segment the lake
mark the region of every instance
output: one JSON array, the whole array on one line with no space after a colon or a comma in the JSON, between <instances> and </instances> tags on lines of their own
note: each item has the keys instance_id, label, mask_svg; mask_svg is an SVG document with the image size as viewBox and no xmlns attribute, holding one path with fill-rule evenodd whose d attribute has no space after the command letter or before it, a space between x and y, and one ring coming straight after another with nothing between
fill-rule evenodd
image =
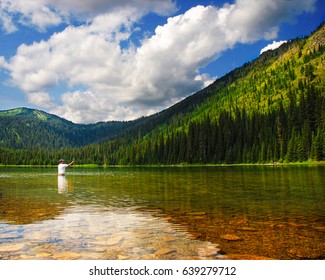
<instances>
[{"instance_id":1,"label":"lake","mask_svg":"<svg viewBox=\"0 0 325 280\"><path fill-rule=\"evenodd\" d=\"M96 168L70 167L65 177L56 175L56 168L0 168L0 259L115 259L119 260L130 259L136 260L177 259L325 259L325 166L211 166L206 167L150 167L128 168L124 167Z\"/></svg>"}]
</instances>

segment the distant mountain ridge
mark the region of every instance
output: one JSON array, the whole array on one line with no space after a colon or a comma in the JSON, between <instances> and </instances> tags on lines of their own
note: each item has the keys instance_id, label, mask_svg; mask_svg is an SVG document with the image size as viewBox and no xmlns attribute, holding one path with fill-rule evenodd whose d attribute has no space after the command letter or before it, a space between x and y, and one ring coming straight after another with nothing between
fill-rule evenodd
<instances>
[{"instance_id":1,"label":"distant mountain ridge","mask_svg":"<svg viewBox=\"0 0 325 280\"><path fill-rule=\"evenodd\" d=\"M132 122L101 122L94 124L77 124L54 115L40 110L27 108L18 108L14 109L0 111L0 147L4 148L21 149L33 149L37 148L48 149L53 149L75 147L80 147L92 143L109 139L120 133L130 126Z\"/></svg>"}]
</instances>

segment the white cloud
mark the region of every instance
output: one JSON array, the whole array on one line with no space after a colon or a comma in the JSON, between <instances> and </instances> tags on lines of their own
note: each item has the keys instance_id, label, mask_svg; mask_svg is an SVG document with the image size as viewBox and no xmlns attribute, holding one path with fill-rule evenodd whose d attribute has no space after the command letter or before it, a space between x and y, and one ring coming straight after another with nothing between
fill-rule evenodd
<instances>
[{"instance_id":1,"label":"white cloud","mask_svg":"<svg viewBox=\"0 0 325 280\"><path fill-rule=\"evenodd\" d=\"M239 43L248 43L261 39L274 39L277 35L278 27L281 22L293 20L295 15L305 11L312 11L315 0L286 1L278 0L261 1L255 0L238 0L232 5L228 4L220 8L211 6L206 7L200 6L194 7L183 14L169 18L165 25L157 27L153 36L143 39L140 46L132 44L132 33L139 32L134 25L148 11L158 12L158 7L163 7L160 13L166 14L174 10L175 6L171 1L157 0L140 0L145 6L137 9L135 5L140 1L106 1L102 0L86 1L41 0L45 4L55 3L60 11L61 20L75 9L78 17L90 9L94 15L88 22L78 26L70 25L65 29L52 35L47 41L34 42L30 45L20 45L15 56L7 62L0 59L0 65L10 71L13 84L25 91L31 103L38 105L48 102L52 112L76 122L93 122L104 120L130 119L153 113L170 105L212 82L212 78L198 71L225 51ZM60 104L54 104L51 92L57 92L59 87L63 89ZM121 48L120 43L129 40L128 47ZM39 100L35 97L37 92L41 92ZM43 27L47 24L40 24L39 28ZM108 2L113 10L108 9ZM123 9L116 9L122 5ZM52 8L53 14L57 10ZM105 12L100 12L106 7Z\"/></svg>"},{"instance_id":2,"label":"white cloud","mask_svg":"<svg viewBox=\"0 0 325 280\"><path fill-rule=\"evenodd\" d=\"M195 78L195 80L202 82L203 82L203 86L206 87L207 87L213 83L217 78L218 77L209 77L211 76L207 73L205 73L201 75L197 75Z\"/></svg>"},{"instance_id":3,"label":"white cloud","mask_svg":"<svg viewBox=\"0 0 325 280\"><path fill-rule=\"evenodd\" d=\"M231 36L238 36L240 42L244 43L254 41L261 39L274 39L277 35L279 29L279 25L283 22L291 22L295 20L295 16L304 12L313 12L317 0L297 0L293 1L281 0L271 0L267 1L253 0L237 0L235 4L232 6L232 10L227 20L228 22L227 27L229 30L233 30Z\"/></svg>"},{"instance_id":4,"label":"white cloud","mask_svg":"<svg viewBox=\"0 0 325 280\"><path fill-rule=\"evenodd\" d=\"M260 54L269 50L274 50L280 47L283 44L288 42L285 40L282 41L273 41L273 43L269 44L260 51Z\"/></svg>"},{"instance_id":5,"label":"white cloud","mask_svg":"<svg viewBox=\"0 0 325 280\"><path fill-rule=\"evenodd\" d=\"M3 9L1 9L1 4L0 7L0 24L2 24L4 30L8 33L12 33L18 30L16 26L14 25L10 16L6 13L5 13Z\"/></svg>"},{"instance_id":6,"label":"white cloud","mask_svg":"<svg viewBox=\"0 0 325 280\"><path fill-rule=\"evenodd\" d=\"M9 65L3 56L0 56L0 69L1 67L4 68L8 68L9 66Z\"/></svg>"},{"instance_id":7,"label":"white cloud","mask_svg":"<svg viewBox=\"0 0 325 280\"><path fill-rule=\"evenodd\" d=\"M171 13L176 11L176 7L175 3L171 0L86 0L82 1L78 0L46 0L50 5L54 5L58 8L63 11L93 16L103 13L103 11L110 12L122 9L130 9L128 8L136 9L139 13L144 14L148 12L153 12L162 15L168 15Z\"/></svg>"},{"instance_id":8,"label":"white cloud","mask_svg":"<svg viewBox=\"0 0 325 280\"><path fill-rule=\"evenodd\" d=\"M30 92L28 95L28 102L29 102L35 105L39 106L43 108L50 108L54 106L53 102L52 104L52 99L50 95L48 93L44 92Z\"/></svg>"},{"instance_id":9,"label":"white cloud","mask_svg":"<svg viewBox=\"0 0 325 280\"><path fill-rule=\"evenodd\" d=\"M2 22L4 28L8 33L13 32L18 30L17 24L33 26L43 31L48 27L60 24L62 21L61 15L54 10L50 8L46 0L36 0L32 1L16 0L0 0L1 12L0 22ZM13 22L16 21L16 23Z\"/></svg>"},{"instance_id":10,"label":"white cloud","mask_svg":"<svg viewBox=\"0 0 325 280\"><path fill-rule=\"evenodd\" d=\"M51 112L55 114L78 123L91 123L96 122L104 117L109 120L126 119L135 118L139 117L132 108L128 107L123 107L116 103L113 98L109 103L106 97L103 98L98 95L90 91L76 91L72 92L68 92L62 95L62 100L64 105L55 107Z\"/></svg>"},{"instance_id":11,"label":"white cloud","mask_svg":"<svg viewBox=\"0 0 325 280\"><path fill-rule=\"evenodd\" d=\"M46 28L64 23L68 23L73 19L84 21L91 20L95 17L103 13L111 12L111 13L122 10L127 10L132 9L141 15L151 12L163 15L166 15L176 11L176 4L170 0L81 0L34 0L30 1L22 0L0 0L0 5L1 9L0 16L0 23L2 22L3 28L8 32L18 31L17 24L35 27L41 31L45 31ZM14 19L18 23L14 24Z\"/></svg>"}]
</instances>

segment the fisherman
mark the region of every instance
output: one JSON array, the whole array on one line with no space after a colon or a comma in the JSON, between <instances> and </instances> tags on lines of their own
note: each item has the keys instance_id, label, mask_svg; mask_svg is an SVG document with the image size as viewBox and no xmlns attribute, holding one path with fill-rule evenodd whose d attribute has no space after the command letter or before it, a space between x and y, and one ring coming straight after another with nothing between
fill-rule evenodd
<instances>
[{"instance_id":1,"label":"fisherman","mask_svg":"<svg viewBox=\"0 0 325 280\"><path fill-rule=\"evenodd\" d=\"M58 175L63 176L64 176L66 172L66 168L69 167L74 164L74 161L70 162L69 164L65 164L64 161L64 159L60 159L59 161L58 168Z\"/></svg>"}]
</instances>

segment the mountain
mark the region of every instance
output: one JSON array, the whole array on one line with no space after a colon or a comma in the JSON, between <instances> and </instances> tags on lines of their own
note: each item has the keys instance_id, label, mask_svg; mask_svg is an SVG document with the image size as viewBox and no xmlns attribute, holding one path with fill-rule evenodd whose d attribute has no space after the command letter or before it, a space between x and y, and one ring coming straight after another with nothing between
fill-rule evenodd
<instances>
[{"instance_id":1,"label":"mountain","mask_svg":"<svg viewBox=\"0 0 325 280\"><path fill-rule=\"evenodd\" d=\"M67 122L56 130L49 117L45 120L46 113L33 110L33 119L47 127L47 140L42 140L44 130L39 131L38 142L26 141L34 151L21 151L18 155L13 144L7 145L10 149L0 149L0 163L27 164L55 163L54 159L59 157L74 158L80 163L113 164L144 164L217 163L270 162L318 160L325 160L325 66L325 27L323 23L319 28L308 37L291 40L276 50L265 52L256 59L234 70L217 80L208 87L190 96L171 107L157 114L128 123L105 123L90 125L78 125ZM63 135L68 144L63 144L64 147L79 147L72 149L66 149L57 151L35 150L36 147L42 147L39 143L52 141L55 135ZM24 121L15 121L19 124L14 127L8 124L5 136L11 135L13 139ZM6 117L9 111L0 113L0 119ZM81 138L77 144L75 135ZM1 129L5 123L1 122ZM14 114L14 118L20 117Z\"/></svg>"},{"instance_id":2,"label":"mountain","mask_svg":"<svg viewBox=\"0 0 325 280\"><path fill-rule=\"evenodd\" d=\"M292 40L275 50L264 53L254 60L232 71L208 87L178 103L162 112L148 118L129 130L134 132L117 141L107 143L96 149L96 158L91 159L100 163L115 164L158 164L203 163L284 162L288 162L325 159L325 76L324 59L325 27L323 23L311 36ZM91 146L84 153L92 153Z\"/></svg>"},{"instance_id":3,"label":"mountain","mask_svg":"<svg viewBox=\"0 0 325 280\"><path fill-rule=\"evenodd\" d=\"M117 135L130 126L132 122L102 122L88 125L76 124L56 116L40 110L25 108L18 108L10 110L0 111L0 147L4 148L21 149L56 149L64 147L78 147L99 141L109 139Z\"/></svg>"}]
</instances>

